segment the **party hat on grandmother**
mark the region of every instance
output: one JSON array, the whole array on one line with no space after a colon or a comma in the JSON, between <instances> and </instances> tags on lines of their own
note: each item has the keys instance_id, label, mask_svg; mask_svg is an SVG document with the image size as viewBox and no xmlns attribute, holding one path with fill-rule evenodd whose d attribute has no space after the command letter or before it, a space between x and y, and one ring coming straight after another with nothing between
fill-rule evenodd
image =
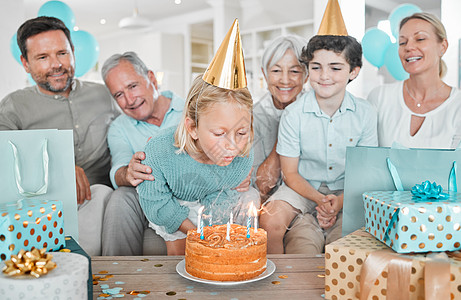
<instances>
[{"instance_id":1,"label":"party hat on grandmother","mask_svg":"<svg viewBox=\"0 0 461 300\"><path fill-rule=\"evenodd\" d=\"M228 32L203 76L202 79L206 82L212 85L227 89L237 89L246 87L247 85L246 75L239 27L238 19L235 19L232 26Z\"/></svg>"},{"instance_id":2,"label":"party hat on grandmother","mask_svg":"<svg viewBox=\"0 0 461 300\"><path fill-rule=\"evenodd\" d=\"M346 36L348 35L344 21L341 12L338 0L329 0L323 17L318 31L317 35L333 35Z\"/></svg>"}]
</instances>

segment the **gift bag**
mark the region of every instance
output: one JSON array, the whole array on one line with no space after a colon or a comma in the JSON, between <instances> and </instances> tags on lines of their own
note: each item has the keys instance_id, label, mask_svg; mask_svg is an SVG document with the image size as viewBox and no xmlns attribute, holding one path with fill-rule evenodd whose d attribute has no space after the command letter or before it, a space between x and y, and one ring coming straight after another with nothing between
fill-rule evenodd
<instances>
[{"instance_id":1,"label":"gift bag","mask_svg":"<svg viewBox=\"0 0 461 300\"><path fill-rule=\"evenodd\" d=\"M412 187L427 180L441 185L444 190L448 190L448 180L454 161L461 162L461 150L411 149L402 149L371 147L348 147L346 151L345 183L344 190L343 217L343 236L365 226L365 217L362 194L367 191L394 191L397 189L392 178L388 164L389 160L398 172L400 179L402 188L406 191L410 191ZM459 170L457 174L456 182L460 182Z\"/></svg>"},{"instance_id":2,"label":"gift bag","mask_svg":"<svg viewBox=\"0 0 461 300\"><path fill-rule=\"evenodd\" d=\"M64 227L64 234L78 240L78 226L76 192L75 166L74 159L73 135L72 130L63 130L49 129L47 130L26 130L0 131L0 203L9 203L23 199L54 200L62 201L63 205Z\"/></svg>"}]
</instances>

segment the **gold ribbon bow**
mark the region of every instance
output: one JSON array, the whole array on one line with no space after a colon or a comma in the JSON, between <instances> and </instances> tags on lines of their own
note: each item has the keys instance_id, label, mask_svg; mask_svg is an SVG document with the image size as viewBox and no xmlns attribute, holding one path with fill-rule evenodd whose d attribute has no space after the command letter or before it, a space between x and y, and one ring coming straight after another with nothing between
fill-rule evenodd
<instances>
[{"instance_id":1,"label":"gold ribbon bow","mask_svg":"<svg viewBox=\"0 0 461 300\"><path fill-rule=\"evenodd\" d=\"M387 286L387 295L388 299L401 299L403 300L410 299L409 288L412 265L412 257L383 250L370 253L365 261L361 271L360 280L360 299L363 300L367 299L372 287L380 274L388 267ZM431 253L426 256L424 274L425 280L425 299L431 300L436 299L450 299L450 265L449 256L458 256L460 253L448 253L443 252L439 253Z\"/></svg>"},{"instance_id":2,"label":"gold ribbon bow","mask_svg":"<svg viewBox=\"0 0 461 300\"><path fill-rule=\"evenodd\" d=\"M37 278L43 275L45 275L50 271L56 267L56 263L52 262L51 260L53 256L50 254L46 254L46 248L39 250L35 248L30 251L26 251L21 249L17 255L12 255L10 260L5 261L5 266L2 272L10 276L16 276L26 274L31 275Z\"/></svg>"}]
</instances>

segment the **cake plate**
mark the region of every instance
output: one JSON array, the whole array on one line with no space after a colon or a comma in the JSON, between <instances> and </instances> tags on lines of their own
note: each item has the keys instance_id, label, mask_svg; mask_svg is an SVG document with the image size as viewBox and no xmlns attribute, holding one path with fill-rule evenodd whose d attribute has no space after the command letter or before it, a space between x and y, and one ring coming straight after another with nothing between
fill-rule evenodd
<instances>
[{"instance_id":1,"label":"cake plate","mask_svg":"<svg viewBox=\"0 0 461 300\"><path fill-rule=\"evenodd\" d=\"M198 282L203 283L215 285L236 285L241 284L248 283L261 280L273 274L276 268L274 263L267 258L267 263L266 270L262 273L256 277L247 280L237 281L218 281L202 279L191 275L185 270L185 259L184 259L178 263L176 267L176 270L178 274L187 279Z\"/></svg>"}]
</instances>

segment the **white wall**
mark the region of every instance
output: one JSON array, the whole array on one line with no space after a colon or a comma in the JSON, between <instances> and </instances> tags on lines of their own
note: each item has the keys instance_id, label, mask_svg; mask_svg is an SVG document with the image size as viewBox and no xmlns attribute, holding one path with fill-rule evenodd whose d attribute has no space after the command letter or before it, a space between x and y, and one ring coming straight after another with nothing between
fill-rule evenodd
<instances>
[{"instance_id":1,"label":"white wall","mask_svg":"<svg viewBox=\"0 0 461 300\"><path fill-rule=\"evenodd\" d=\"M2 57L2 62L0 74L0 101L8 94L28 84L26 73L23 68L13 57L10 50L10 40L18 28L23 23L24 17L24 7L23 0L2 0L0 12L0 57Z\"/></svg>"},{"instance_id":2,"label":"white wall","mask_svg":"<svg viewBox=\"0 0 461 300\"><path fill-rule=\"evenodd\" d=\"M459 82L460 81L459 74L461 67L459 59L460 53L459 44L461 37L461 30L459 18L459 14L461 11L461 1L457 0L442 0L441 5L441 19L446 29L448 38L449 46L443 58L448 68L444 81L448 84L455 87L460 87Z\"/></svg>"}]
</instances>

